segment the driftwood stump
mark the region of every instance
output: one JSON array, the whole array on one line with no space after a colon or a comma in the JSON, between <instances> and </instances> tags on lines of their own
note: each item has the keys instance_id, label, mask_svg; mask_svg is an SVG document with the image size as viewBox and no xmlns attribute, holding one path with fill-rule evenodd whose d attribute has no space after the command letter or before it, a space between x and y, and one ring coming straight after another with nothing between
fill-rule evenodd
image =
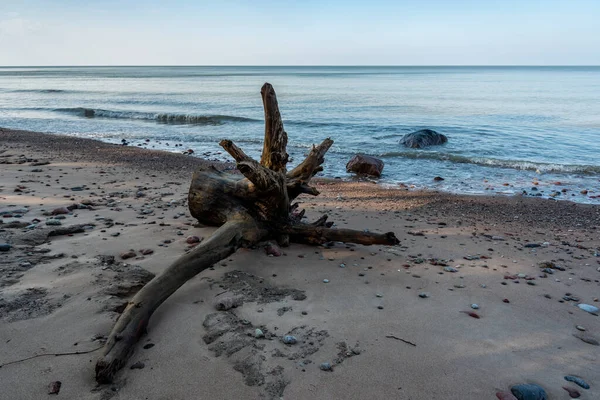
<instances>
[{"instance_id":1,"label":"driftwood stump","mask_svg":"<svg viewBox=\"0 0 600 400\"><path fill-rule=\"evenodd\" d=\"M252 246L265 239L274 239L282 246L288 246L290 242L304 243L316 245L332 241L349 242L367 245L379 244L394 245L399 242L393 232L382 234L345 229L334 229L326 214L311 223L302 222L304 213L293 200L303 193L315 196L319 194L318 190L310 184L311 178L323 169L324 156L333 143L331 139L326 139L319 145L313 147L304 161L289 172L286 168L288 160L287 147L287 134L284 130L274 88L266 82L261 90L265 119L264 145L260 162L248 156L230 140L223 140L219 143L236 161L238 169L245 178L219 171L213 167L198 170L193 175L189 193L189 208L192 216L203 224L220 227L209 238L173 263L160 275L154 278L135 295L117 321L96 364L96 382L109 384L119 369L123 367L133 351L138 340L145 332L151 315L165 300L186 282L194 276L235 252L238 248Z\"/></svg>"}]
</instances>

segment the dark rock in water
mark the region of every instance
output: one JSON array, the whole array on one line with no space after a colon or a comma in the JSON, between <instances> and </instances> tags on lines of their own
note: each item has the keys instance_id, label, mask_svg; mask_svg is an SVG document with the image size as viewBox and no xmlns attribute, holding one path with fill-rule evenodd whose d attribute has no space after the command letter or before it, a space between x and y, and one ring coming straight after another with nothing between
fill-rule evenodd
<instances>
[{"instance_id":1,"label":"dark rock in water","mask_svg":"<svg viewBox=\"0 0 600 400\"><path fill-rule=\"evenodd\" d=\"M6 243L0 243L0 252L6 252L10 250L12 246L10 244Z\"/></svg>"},{"instance_id":2,"label":"dark rock in water","mask_svg":"<svg viewBox=\"0 0 600 400\"><path fill-rule=\"evenodd\" d=\"M377 177L380 177L384 167L384 164L382 160L367 155L363 155L357 154L347 163L346 168L347 172L352 172L358 174L369 175Z\"/></svg>"},{"instance_id":3,"label":"dark rock in water","mask_svg":"<svg viewBox=\"0 0 600 400\"><path fill-rule=\"evenodd\" d=\"M523 384L519 385L514 385L511 389L512 394L519 400L548 400L547 395L544 389L538 385L532 384Z\"/></svg>"},{"instance_id":4,"label":"dark rock in water","mask_svg":"<svg viewBox=\"0 0 600 400\"><path fill-rule=\"evenodd\" d=\"M579 398L581 395L579 391L575 389L564 386L563 385L563 389L566 390L571 398Z\"/></svg>"},{"instance_id":5,"label":"dark rock in water","mask_svg":"<svg viewBox=\"0 0 600 400\"><path fill-rule=\"evenodd\" d=\"M575 376L566 376L563 378L567 381L572 382L585 389L590 389L590 385L580 378Z\"/></svg>"},{"instance_id":6,"label":"dark rock in water","mask_svg":"<svg viewBox=\"0 0 600 400\"><path fill-rule=\"evenodd\" d=\"M444 135L439 133L433 130L427 129L423 129L406 135L400 140L400 143L407 147L412 148L421 148L434 145L440 145L446 143L449 139Z\"/></svg>"},{"instance_id":7,"label":"dark rock in water","mask_svg":"<svg viewBox=\"0 0 600 400\"><path fill-rule=\"evenodd\" d=\"M437 182L440 181L444 181L445 179L439 176L437 176L432 179Z\"/></svg>"}]
</instances>

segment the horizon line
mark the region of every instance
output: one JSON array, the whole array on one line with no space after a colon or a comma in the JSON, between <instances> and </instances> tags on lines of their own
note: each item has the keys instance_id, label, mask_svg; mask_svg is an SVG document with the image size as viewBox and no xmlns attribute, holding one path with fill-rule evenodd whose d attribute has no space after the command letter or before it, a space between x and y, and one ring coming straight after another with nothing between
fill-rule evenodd
<instances>
[{"instance_id":1,"label":"horizon line","mask_svg":"<svg viewBox=\"0 0 600 400\"><path fill-rule=\"evenodd\" d=\"M408 68L429 67L518 67L587 67L600 67L600 65L586 64L485 64L431 64L429 65L409 64L330 64L299 65L291 64L273 65L231 64L124 64L120 65L114 64L84 64L60 65L0 65L0 68L53 68L76 67L150 67L280 67L304 67L308 68L315 67L369 67L373 68L386 67L404 67Z\"/></svg>"}]
</instances>

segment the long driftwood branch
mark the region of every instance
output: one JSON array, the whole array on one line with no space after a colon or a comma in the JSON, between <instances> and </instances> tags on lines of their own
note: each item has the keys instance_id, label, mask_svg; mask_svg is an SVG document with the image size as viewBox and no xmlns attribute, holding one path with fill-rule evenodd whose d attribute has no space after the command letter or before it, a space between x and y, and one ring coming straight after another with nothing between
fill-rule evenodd
<instances>
[{"instance_id":1,"label":"long driftwood branch","mask_svg":"<svg viewBox=\"0 0 600 400\"><path fill-rule=\"evenodd\" d=\"M347 229L336 229L310 224L298 224L281 227L280 230L290 235L290 241L298 243L303 243L315 245L333 241L340 242L347 242L368 245L395 245L400 243L393 232L384 233L384 234Z\"/></svg>"},{"instance_id":2,"label":"long driftwood branch","mask_svg":"<svg viewBox=\"0 0 600 400\"><path fill-rule=\"evenodd\" d=\"M101 383L107 383L111 382L116 372L124 366L138 340L145 332L151 315L166 299L191 278L234 252L246 243L254 243L260 239L261 231L253 219L246 215L237 215L223 225L203 243L171 264L163 273L152 280L139 291L129 303L115 325L109 336L102 355L96 365L96 382Z\"/></svg>"}]
</instances>

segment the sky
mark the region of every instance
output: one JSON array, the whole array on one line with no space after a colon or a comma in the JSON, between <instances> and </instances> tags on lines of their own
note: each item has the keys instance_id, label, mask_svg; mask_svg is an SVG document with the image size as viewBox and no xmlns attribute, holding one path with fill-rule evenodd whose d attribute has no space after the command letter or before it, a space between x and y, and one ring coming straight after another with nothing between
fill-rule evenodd
<instances>
[{"instance_id":1,"label":"sky","mask_svg":"<svg viewBox=\"0 0 600 400\"><path fill-rule=\"evenodd\" d=\"M373 0L365 1L343 0L210 0L0 0L0 66L53 65L600 65L600 0Z\"/></svg>"}]
</instances>

